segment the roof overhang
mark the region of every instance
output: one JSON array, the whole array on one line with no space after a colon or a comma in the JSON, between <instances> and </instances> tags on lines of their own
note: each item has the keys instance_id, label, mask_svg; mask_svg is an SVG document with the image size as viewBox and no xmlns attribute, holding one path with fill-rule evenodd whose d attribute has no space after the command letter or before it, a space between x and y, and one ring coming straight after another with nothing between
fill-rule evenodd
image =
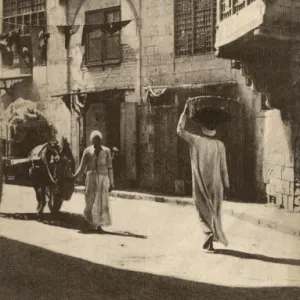
<instances>
[{"instance_id":1,"label":"roof overhang","mask_svg":"<svg viewBox=\"0 0 300 300\"><path fill-rule=\"evenodd\" d=\"M21 80L29 78L32 78L33 77L32 74L23 74L25 75L11 76L5 76L1 77L0 75L0 81L6 82L7 81Z\"/></svg>"},{"instance_id":2,"label":"roof overhang","mask_svg":"<svg viewBox=\"0 0 300 300\"><path fill-rule=\"evenodd\" d=\"M156 86L150 86L153 89L166 89L173 90L192 89L200 89L208 87L230 86L236 86L239 84L235 81L224 81L222 82L207 83L199 84L192 84L174 85ZM149 86L145 86L144 85L144 89L146 92L149 88Z\"/></svg>"},{"instance_id":3,"label":"roof overhang","mask_svg":"<svg viewBox=\"0 0 300 300\"><path fill-rule=\"evenodd\" d=\"M32 78L33 77L32 74L23 74L25 75L9 76L0 76L0 90L4 90L7 94L12 94L13 84L20 81L24 79ZM7 82L10 82L10 88L7 83Z\"/></svg>"},{"instance_id":4,"label":"roof overhang","mask_svg":"<svg viewBox=\"0 0 300 300\"><path fill-rule=\"evenodd\" d=\"M67 93L66 93L51 95L51 98L58 98L75 95L79 96L82 95L86 95L100 93L110 91L133 91L135 87L131 86L127 86L129 87L112 88L114 89L107 88L103 88L91 90L80 90Z\"/></svg>"}]
</instances>

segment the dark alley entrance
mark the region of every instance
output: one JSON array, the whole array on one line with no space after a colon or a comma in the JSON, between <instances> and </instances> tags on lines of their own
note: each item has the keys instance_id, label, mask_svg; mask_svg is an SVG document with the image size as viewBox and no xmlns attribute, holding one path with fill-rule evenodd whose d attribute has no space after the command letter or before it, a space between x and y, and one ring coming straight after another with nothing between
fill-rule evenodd
<instances>
[{"instance_id":1,"label":"dark alley entrance","mask_svg":"<svg viewBox=\"0 0 300 300\"><path fill-rule=\"evenodd\" d=\"M90 135L93 130L98 130L102 133L103 137L103 144L111 149L115 147L121 150L121 132L120 123L121 125L120 111L121 103L124 102L124 93L122 92L109 91L99 92L100 93L89 94L86 101L87 105L86 112L84 118L84 126L85 142L85 146L88 146L90 143L89 139ZM121 166L120 155L118 154L114 156L114 175L116 180L120 179L121 173Z\"/></svg>"}]
</instances>

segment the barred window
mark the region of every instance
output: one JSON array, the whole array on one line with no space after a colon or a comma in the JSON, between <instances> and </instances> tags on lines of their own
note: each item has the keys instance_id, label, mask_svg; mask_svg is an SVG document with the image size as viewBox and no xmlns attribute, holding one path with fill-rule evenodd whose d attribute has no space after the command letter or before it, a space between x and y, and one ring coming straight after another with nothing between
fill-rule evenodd
<instances>
[{"instance_id":1,"label":"barred window","mask_svg":"<svg viewBox=\"0 0 300 300\"><path fill-rule=\"evenodd\" d=\"M175 50L176 56L210 53L214 50L215 35L216 31L215 27L216 25L216 0L175 0Z\"/></svg>"},{"instance_id":2,"label":"barred window","mask_svg":"<svg viewBox=\"0 0 300 300\"><path fill-rule=\"evenodd\" d=\"M3 32L8 32L15 29L20 28L21 30L21 34L24 35L30 34L30 26L35 26L39 25L42 26L46 25L46 15L45 11L46 7L46 0L3 0Z\"/></svg>"},{"instance_id":3,"label":"barred window","mask_svg":"<svg viewBox=\"0 0 300 300\"><path fill-rule=\"evenodd\" d=\"M104 34L101 29L96 29L86 35L86 61L87 65L96 64L101 64L110 63L113 61L119 61L121 57L121 48L120 31L117 32L111 35L109 34ZM102 24L120 21L120 7L111 8L98 10L86 12L86 24Z\"/></svg>"}]
</instances>

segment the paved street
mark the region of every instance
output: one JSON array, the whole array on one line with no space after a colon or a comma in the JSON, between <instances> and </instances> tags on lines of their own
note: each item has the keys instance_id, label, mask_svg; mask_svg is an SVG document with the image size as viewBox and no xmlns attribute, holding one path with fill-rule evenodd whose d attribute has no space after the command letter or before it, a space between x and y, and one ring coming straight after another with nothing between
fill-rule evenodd
<instances>
[{"instance_id":1,"label":"paved street","mask_svg":"<svg viewBox=\"0 0 300 300\"><path fill-rule=\"evenodd\" d=\"M83 194L74 194L71 200L63 204L61 216L59 222L53 221L47 213L43 222L37 220L35 213L36 202L32 188L6 185L0 212L0 258L1 262L0 275L0 291L1 299L192 299L300 299L300 238L288 235L236 219L227 215L224 216L224 225L230 244L227 248L218 244L214 245L218 249L215 254L207 253L202 250L203 235L200 229L196 212L194 207L134 200L111 199L111 207L113 226L106 228L109 234L81 234L79 229L83 221L81 215L84 203Z\"/></svg>"}]
</instances>

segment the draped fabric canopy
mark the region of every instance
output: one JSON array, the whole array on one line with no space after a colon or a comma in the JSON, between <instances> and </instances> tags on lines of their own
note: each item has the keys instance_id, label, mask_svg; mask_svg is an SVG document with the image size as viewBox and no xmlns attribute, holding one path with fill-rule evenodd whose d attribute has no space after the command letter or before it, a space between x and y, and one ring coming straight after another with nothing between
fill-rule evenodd
<instances>
[{"instance_id":1,"label":"draped fabric canopy","mask_svg":"<svg viewBox=\"0 0 300 300\"><path fill-rule=\"evenodd\" d=\"M126 20L124 21L112 22L100 24L88 24L83 26L82 39L82 47L85 43L85 38L86 34L94 31L99 29L105 34L109 34L111 35L119 31L124 27L128 25L131 21L132 20Z\"/></svg>"},{"instance_id":2,"label":"draped fabric canopy","mask_svg":"<svg viewBox=\"0 0 300 300\"><path fill-rule=\"evenodd\" d=\"M16 155L21 157L26 156L32 148L39 144L46 142L49 136L50 132L50 128L51 124L47 119L42 112L37 109L37 104L29 100L26 100L22 98L19 98L9 105L4 114L4 121L7 126L9 133L8 139L12 139L15 143L19 145L16 151L18 152Z\"/></svg>"}]
</instances>

